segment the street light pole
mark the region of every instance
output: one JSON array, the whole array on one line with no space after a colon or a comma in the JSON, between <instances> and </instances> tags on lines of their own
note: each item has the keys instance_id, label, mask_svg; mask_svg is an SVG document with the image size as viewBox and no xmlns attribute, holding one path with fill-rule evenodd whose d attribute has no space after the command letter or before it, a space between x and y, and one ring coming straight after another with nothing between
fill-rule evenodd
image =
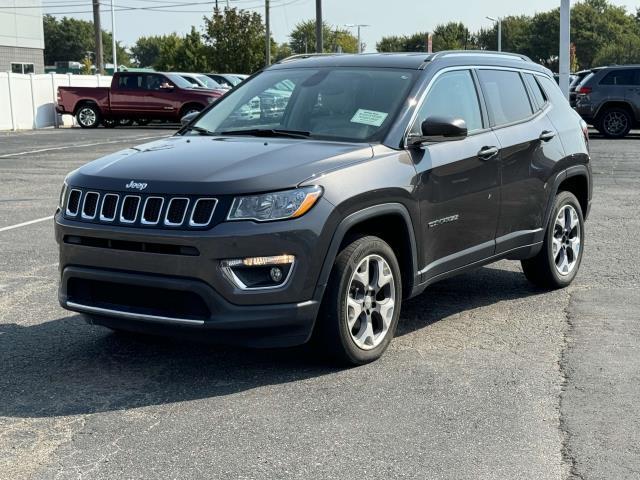
<instances>
[{"instance_id":1,"label":"street light pole","mask_svg":"<svg viewBox=\"0 0 640 480\"><path fill-rule=\"evenodd\" d=\"M359 55L360 54L362 53L361 32L361 28L365 27L369 27L371 25L365 24L345 24L345 26L350 28L357 27L357 31L358 47L357 51Z\"/></svg>"},{"instance_id":2,"label":"street light pole","mask_svg":"<svg viewBox=\"0 0 640 480\"><path fill-rule=\"evenodd\" d=\"M492 21L497 23L498 29L498 51L501 52L502 50L502 19L500 18L495 19L497 18L487 16L486 18Z\"/></svg>"},{"instance_id":3,"label":"street light pole","mask_svg":"<svg viewBox=\"0 0 640 480\"><path fill-rule=\"evenodd\" d=\"M111 0L111 11L112 33L112 50L113 70L114 74L118 69L117 62L117 49L116 36L115 21L114 0Z\"/></svg>"},{"instance_id":4,"label":"street light pole","mask_svg":"<svg viewBox=\"0 0 640 480\"><path fill-rule=\"evenodd\" d=\"M559 68L559 84L560 88L566 97L569 98L569 85L570 63L570 0L561 0L560 15L560 35Z\"/></svg>"},{"instance_id":5,"label":"street light pole","mask_svg":"<svg viewBox=\"0 0 640 480\"><path fill-rule=\"evenodd\" d=\"M270 9L269 0L265 0L265 15L266 39L265 37L266 45L266 66L271 66L270 37Z\"/></svg>"}]
</instances>

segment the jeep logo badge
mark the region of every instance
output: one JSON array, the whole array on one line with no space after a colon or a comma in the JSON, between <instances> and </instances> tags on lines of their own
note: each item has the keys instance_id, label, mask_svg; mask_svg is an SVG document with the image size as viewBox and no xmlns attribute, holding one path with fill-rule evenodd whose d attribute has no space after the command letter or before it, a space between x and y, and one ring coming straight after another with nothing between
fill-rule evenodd
<instances>
[{"instance_id":1,"label":"jeep logo badge","mask_svg":"<svg viewBox=\"0 0 640 480\"><path fill-rule=\"evenodd\" d=\"M125 188L130 189L136 189L141 191L147 188L147 183L136 182L132 180L127 184L126 183Z\"/></svg>"}]
</instances>

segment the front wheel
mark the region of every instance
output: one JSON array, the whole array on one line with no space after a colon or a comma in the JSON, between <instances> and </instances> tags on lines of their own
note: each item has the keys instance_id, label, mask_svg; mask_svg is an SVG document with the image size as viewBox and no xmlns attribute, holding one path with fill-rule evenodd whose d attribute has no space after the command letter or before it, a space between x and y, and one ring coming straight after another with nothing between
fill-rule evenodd
<instances>
[{"instance_id":1,"label":"front wheel","mask_svg":"<svg viewBox=\"0 0 640 480\"><path fill-rule=\"evenodd\" d=\"M566 287L572 282L578 272L582 257L584 241L584 221L580 203L572 193L563 191L556 196L553 209L541 251L535 257L521 261L524 274L531 282L540 287L554 289Z\"/></svg>"},{"instance_id":2,"label":"front wheel","mask_svg":"<svg viewBox=\"0 0 640 480\"><path fill-rule=\"evenodd\" d=\"M100 111L96 105L89 104L85 104L80 107L77 111L76 116L77 123L83 128L96 128L100 123Z\"/></svg>"},{"instance_id":3,"label":"front wheel","mask_svg":"<svg viewBox=\"0 0 640 480\"><path fill-rule=\"evenodd\" d=\"M341 251L335 261L317 324L315 343L321 348L322 352L342 363L353 365L361 365L376 360L383 354L394 336L399 317L402 297L402 282L398 262L394 253L390 246L380 238L372 236L366 236L354 240Z\"/></svg>"}]
</instances>

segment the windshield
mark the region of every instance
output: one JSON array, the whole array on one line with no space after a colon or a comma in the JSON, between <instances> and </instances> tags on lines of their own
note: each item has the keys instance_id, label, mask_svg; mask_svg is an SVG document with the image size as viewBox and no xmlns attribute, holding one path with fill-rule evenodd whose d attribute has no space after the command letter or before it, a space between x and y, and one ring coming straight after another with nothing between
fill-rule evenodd
<instances>
[{"instance_id":1,"label":"windshield","mask_svg":"<svg viewBox=\"0 0 640 480\"><path fill-rule=\"evenodd\" d=\"M219 89L223 88L220 84L209 77L205 75L196 75L195 77L204 84L205 84L207 88L212 89Z\"/></svg>"},{"instance_id":2,"label":"windshield","mask_svg":"<svg viewBox=\"0 0 640 480\"><path fill-rule=\"evenodd\" d=\"M257 130L282 130L305 133L307 137L351 141L379 141L387 130L404 101L415 78L416 71L384 68L328 68L296 68L265 71L221 98L194 126L218 134L226 132L241 133L246 130L248 135L254 135Z\"/></svg>"},{"instance_id":3,"label":"windshield","mask_svg":"<svg viewBox=\"0 0 640 480\"><path fill-rule=\"evenodd\" d=\"M180 88L186 88L188 89L193 88L193 84L183 78L179 75L175 74L166 74L166 75L174 84Z\"/></svg>"}]
</instances>

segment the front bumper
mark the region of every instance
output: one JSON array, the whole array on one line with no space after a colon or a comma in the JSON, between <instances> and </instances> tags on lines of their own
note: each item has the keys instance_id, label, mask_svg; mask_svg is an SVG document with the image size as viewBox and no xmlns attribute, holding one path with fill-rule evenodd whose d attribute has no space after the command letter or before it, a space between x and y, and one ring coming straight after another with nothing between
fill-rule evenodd
<instances>
[{"instance_id":1,"label":"front bumper","mask_svg":"<svg viewBox=\"0 0 640 480\"><path fill-rule=\"evenodd\" d=\"M332 226L333 206L321 198L311 211L299 219L261 224L252 222L223 222L206 231L186 231L122 227L85 223L67 219L59 213L55 216L55 235L59 245L61 282L59 292L60 303L65 308L83 313L94 323L124 329L187 334L215 330L209 338L227 343L239 343L257 346L277 346L301 344L308 340L313 328L323 289L318 280L335 226ZM124 304L113 306L101 301L93 301L91 295L78 300L69 287L70 278L80 282L99 281L135 286L146 286L166 290L195 292L207 306L207 316L195 320L177 313L166 314L130 307ZM265 290L241 290L230 282L221 270L221 261L226 259L283 254L293 255L297 258L288 281L282 286ZM134 243L145 243L185 247L197 250L198 255L134 251L70 243L68 239L75 237Z\"/></svg>"},{"instance_id":2,"label":"front bumper","mask_svg":"<svg viewBox=\"0 0 640 480\"><path fill-rule=\"evenodd\" d=\"M279 347L299 345L307 342L311 334L320 302L312 300L298 303L272 305L238 306L226 301L210 287L199 281L185 278L167 277L69 266L63 269L59 292L59 303L65 308L83 314L89 323L131 331L176 336L195 339L203 339L203 334L208 334L204 338L218 342L246 345L254 347ZM209 314L207 318L185 318L181 316L160 315L139 309L94 302L70 292L67 287L72 279L86 282L91 281L123 285L131 289L139 287L169 291L182 290L197 294L206 303Z\"/></svg>"}]
</instances>

